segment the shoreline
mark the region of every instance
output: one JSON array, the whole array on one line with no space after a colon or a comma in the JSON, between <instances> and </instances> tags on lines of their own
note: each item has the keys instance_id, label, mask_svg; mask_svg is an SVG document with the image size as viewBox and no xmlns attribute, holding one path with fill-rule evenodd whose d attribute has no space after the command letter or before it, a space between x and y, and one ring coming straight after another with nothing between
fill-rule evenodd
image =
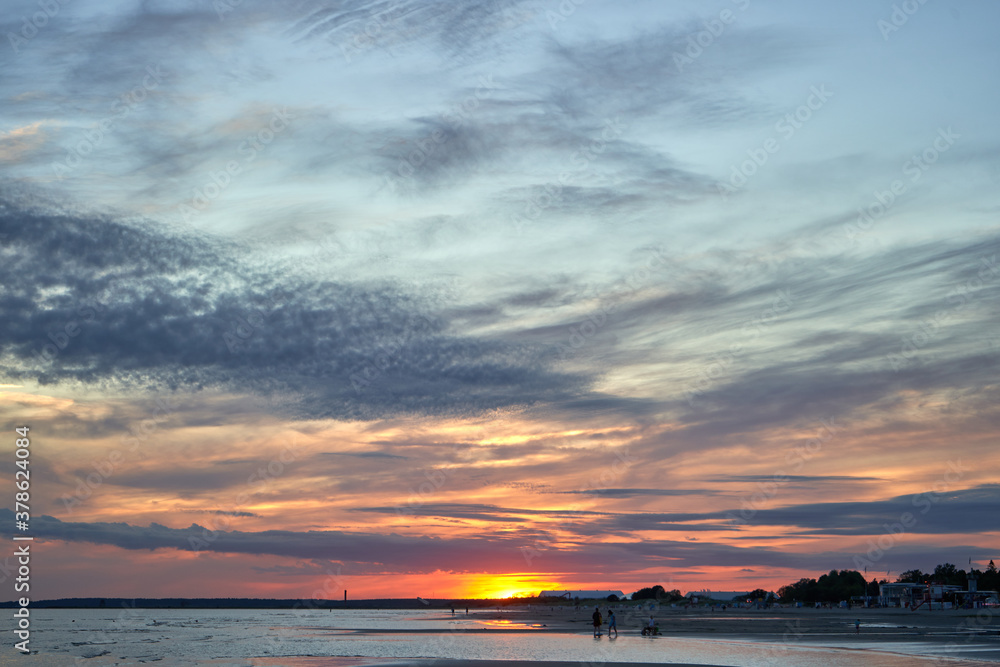
<instances>
[{"instance_id":1,"label":"shoreline","mask_svg":"<svg viewBox=\"0 0 1000 667\"><path fill-rule=\"evenodd\" d=\"M661 638L676 637L760 641L790 645L819 642L832 644L847 643L887 644L892 643L932 642L937 644L963 646L974 643L995 644L999 652L995 662L1000 662L1000 610L986 609L976 610L912 611L889 608L851 609L774 608L770 609L733 609L711 612L704 609L662 608L653 612ZM480 621L523 624L522 632L563 632L592 634L591 607L517 610L470 613L468 618ZM619 636L638 636L650 612L615 609ZM600 630L607 636L607 606L601 606L601 611L606 620ZM855 632L855 619L860 621L860 632ZM452 618L449 613L441 618Z\"/></svg>"},{"instance_id":2,"label":"shoreline","mask_svg":"<svg viewBox=\"0 0 1000 667\"><path fill-rule=\"evenodd\" d=\"M262 614L263 628L306 641L308 645L283 645L284 656L253 653L239 657L222 658L229 651L219 646L201 656L173 661L165 643L148 654L130 645L128 657L108 645L108 653L87 659L95 667L134 664L139 656L165 666L179 664L217 667L457 667L561 667L589 660L610 667L627 664L663 664L711 667L742 664L811 665L869 665L940 667L947 665L986 667L1000 665L1000 615L992 610L915 612L892 609L734 609L712 613L702 608L666 608L653 611L661 633L654 637L640 637L640 627L650 610L615 609L621 642L607 635L607 625L602 625L602 637L592 637L591 606L474 610L451 613L447 610L399 610L396 623L369 626L364 617L308 610L303 617L269 620ZM205 609L178 616L173 609L170 622L137 628L156 627L156 642L202 640L219 630L243 623L244 615L222 618L223 625L205 625ZM414 647L392 658L364 647L368 640L387 647L401 641ZM35 655L39 667L68 665L67 655ZM860 620L860 633L855 634L854 620ZM328 647L319 643L326 637L332 642ZM470 649L469 658L456 659ZM606 617L608 604L600 608Z\"/></svg>"}]
</instances>

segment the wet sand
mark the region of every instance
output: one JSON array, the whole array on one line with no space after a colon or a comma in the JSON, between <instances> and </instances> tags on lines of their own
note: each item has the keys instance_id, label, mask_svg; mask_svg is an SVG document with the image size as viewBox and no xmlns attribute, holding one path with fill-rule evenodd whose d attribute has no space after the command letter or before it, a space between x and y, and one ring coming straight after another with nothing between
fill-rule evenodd
<instances>
[{"instance_id":1,"label":"wet sand","mask_svg":"<svg viewBox=\"0 0 1000 667\"><path fill-rule=\"evenodd\" d=\"M581 667L582 662L556 661L488 660L426 659L385 662L374 661L365 663L357 662L338 662L345 659L309 658L297 658L292 662L270 663L255 663L255 667L316 667ZM632 667L638 663L628 662L595 662L592 667ZM667 667L718 667L711 665L689 663L663 663ZM640 663L646 667L656 667L657 663ZM335 664L329 660L338 660Z\"/></svg>"},{"instance_id":2,"label":"wet sand","mask_svg":"<svg viewBox=\"0 0 1000 667\"><path fill-rule=\"evenodd\" d=\"M763 610L730 609L725 612L700 609L666 608L654 612L662 636L639 640L640 631L650 612L620 607L615 612L620 636L627 639L618 645L620 660L636 642L659 648L686 662L673 664L704 666L750 664L746 655L773 655L773 659L751 664L801 665L804 656L824 665L921 665L998 667L1000 659L1000 610L913 612L891 609L833 609L783 608ZM361 628L343 629L308 626L311 632L326 631L382 641L403 640L399 635L453 636L490 635L509 637L512 642L528 635L553 633L553 643L568 641L554 634L574 635L595 648L592 663L610 667L634 663L615 662L606 639L591 639L593 606L554 608L533 605L531 609L476 610L469 614L441 611L438 620L471 620L474 624L458 623L455 631L425 628ZM488 659L497 654L478 652L477 659L433 659L438 649L431 644L412 654L428 656L422 659L399 658L298 656L294 657L213 658L179 661L167 654L155 660L162 667L179 664L218 667L336 667L390 665L397 667L559 667L582 664L568 661L570 653L551 655L559 661L504 660ZM92 667L137 664L111 655L86 660ZM50 660L40 655L31 658L38 667L75 664L63 656ZM717 654L703 651L706 639L709 646L731 645ZM860 634L855 634L854 619L861 620ZM825 651L829 652L821 663L814 660ZM0 666L14 664L0 657ZM576 646L577 640L569 637L569 645ZM607 615L607 605L601 605L602 614ZM607 625L601 629L607 638Z\"/></svg>"},{"instance_id":3,"label":"wet sand","mask_svg":"<svg viewBox=\"0 0 1000 667\"><path fill-rule=\"evenodd\" d=\"M733 609L711 612L705 609L661 608L653 613L661 635L708 636L725 635L729 637L754 638L770 641L794 641L798 638L813 637L834 639L840 637L854 641L868 639L882 641L889 639L926 641L930 638L965 638L975 633L978 639L1000 640L1000 610L905 611L898 609L819 609L786 607L759 610ZM592 632L592 606L577 608L535 608L522 610L484 611L470 613L468 617L478 619L496 629L520 629L525 631ZM615 609L618 631L623 634L638 634L651 612L628 609ZM602 631L607 632L607 607L602 605L600 609L605 621ZM855 634L854 621L861 620L860 632ZM444 614L441 618L451 618L450 614Z\"/></svg>"},{"instance_id":4,"label":"wet sand","mask_svg":"<svg viewBox=\"0 0 1000 667\"><path fill-rule=\"evenodd\" d=\"M1000 646L1000 611L905 611L897 609L833 609L785 608L762 610L730 609L724 612L699 609L666 608L654 612L662 638L712 638L722 641L748 641L788 647L826 647L854 652L871 650L872 664L878 664L885 651L909 654L907 643L921 647L921 654L912 656L913 665L995 665L1000 663ZM441 619L464 618L484 623L484 628L465 632L517 634L528 633L569 633L591 635L593 607L582 607L487 610L441 614ZM373 659L358 659L355 665L406 667L549 667L580 666L580 662L534 662L530 661L429 659L389 661ZM633 609L616 609L615 613L620 636L638 636L650 612ZM332 664L321 659L296 659L294 667L325 667ZM630 663L605 662L603 667L616 667ZM861 620L860 633L855 633L855 619ZM261 667L277 664L262 661L257 664ZM601 606L602 615L607 616L607 607ZM601 631L607 636L606 622ZM700 662L698 667L713 667ZM838 664L832 655L831 665Z\"/></svg>"}]
</instances>

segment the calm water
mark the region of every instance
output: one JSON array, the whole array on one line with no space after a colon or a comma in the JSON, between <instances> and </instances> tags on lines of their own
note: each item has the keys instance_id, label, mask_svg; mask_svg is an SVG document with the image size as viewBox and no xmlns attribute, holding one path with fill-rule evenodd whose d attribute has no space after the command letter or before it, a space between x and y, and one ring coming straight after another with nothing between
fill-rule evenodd
<instances>
[{"instance_id":1,"label":"calm water","mask_svg":"<svg viewBox=\"0 0 1000 667\"><path fill-rule=\"evenodd\" d=\"M624 636L614 640L592 638L589 630L578 633L501 633L505 623L444 616L440 612L347 610L333 611L187 610L33 610L31 648L40 655L20 656L9 639L0 656L0 665L90 665L94 667L155 662L161 666L179 664L250 665L249 660L270 665L292 664L294 657L354 657L390 661L405 658L437 658L599 662L672 663L682 662L753 667L769 665L822 666L912 666L982 664L970 661L942 661L933 657L941 644L914 642L877 645L845 642L830 648L806 639L787 646L758 641L693 638ZM998 643L972 643L950 656L1000 660ZM396 632L368 634L358 630L392 630Z\"/></svg>"}]
</instances>

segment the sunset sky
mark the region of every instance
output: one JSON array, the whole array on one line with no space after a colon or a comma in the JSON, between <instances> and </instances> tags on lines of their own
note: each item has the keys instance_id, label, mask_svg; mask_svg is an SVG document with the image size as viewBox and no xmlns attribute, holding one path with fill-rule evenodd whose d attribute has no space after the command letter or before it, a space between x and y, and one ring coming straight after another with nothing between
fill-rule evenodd
<instances>
[{"instance_id":1,"label":"sunset sky","mask_svg":"<svg viewBox=\"0 0 1000 667\"><path fill-rule=\"evenodd\" d=\"M867 569L869 580L946 562L982 568L1000 553L1000 123L1000 4L987 0L796 2L791 0L621 1L576 0L174 1L0 0L0 406L8 493L0 508L4 538L14 535L14 427L31 427L32 599L99 596L372 597L480 597L562 588L770 589L833 569ZM14 599L11 549L0 555L3 600Z\"/></svg>"}]
</instances>

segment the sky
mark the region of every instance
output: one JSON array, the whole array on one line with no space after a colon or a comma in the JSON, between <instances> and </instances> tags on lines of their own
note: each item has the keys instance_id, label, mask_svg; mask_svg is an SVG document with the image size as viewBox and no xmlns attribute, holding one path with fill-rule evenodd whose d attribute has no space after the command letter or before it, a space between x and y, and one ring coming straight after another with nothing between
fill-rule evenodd
<instances>
[{"instance_id":1,"label":"sky","mask_svg":"<svg viewBox=\"0 0 1000 667\"><path fill-rule=\"evenodd\" d=\"M30 427L29 530L16 530L13 483L1 508L3 535L33 535L31 597L406 597L489 597L562 589L768 590L834 569L862 569L870 580L947 562L981 569L1000 554L1000 387L1000 165L998 4L987 0L614 2L593 0L175 1L2 0L0 70L0 417L8 478L13 482L16 427ZM0 567L4 599L15 599L12 548Z\"/></svg>"}]
</instances>

